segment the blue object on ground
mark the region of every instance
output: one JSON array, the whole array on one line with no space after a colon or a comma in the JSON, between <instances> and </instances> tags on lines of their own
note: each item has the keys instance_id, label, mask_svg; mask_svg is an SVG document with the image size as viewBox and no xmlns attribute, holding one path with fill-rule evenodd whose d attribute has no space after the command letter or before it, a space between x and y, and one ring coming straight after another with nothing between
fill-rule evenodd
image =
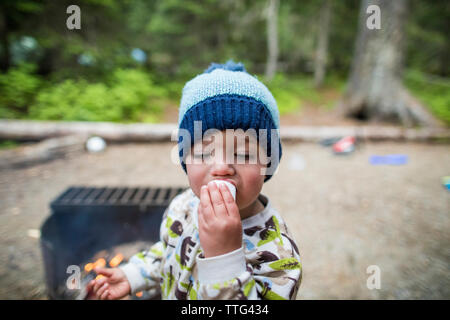
<instances>
[{"instance_id":1,"label":"blue object on ground","mask_svg":"<svg viewBox=\"0 0 450 320\"><path fill-rule=\"evenodd\" d=\"M442 182L443 184L447 189L448 190L450 191L450 176L445 176L442 178Z\"/></svg>"},{"instance_id":2,"label":"blue object on ground","mask_svg":"<svg viewBox=\"0 0 450 320\"><path fill-rule=\"evenodd\" d=\"M402 165L407 163L408 161L408 157L407 155L397 154L393 154L389 155L386 155L382 156L376 155L372 155L369 160L370 164L375 165Z\"/></svg>"}]
</instances>

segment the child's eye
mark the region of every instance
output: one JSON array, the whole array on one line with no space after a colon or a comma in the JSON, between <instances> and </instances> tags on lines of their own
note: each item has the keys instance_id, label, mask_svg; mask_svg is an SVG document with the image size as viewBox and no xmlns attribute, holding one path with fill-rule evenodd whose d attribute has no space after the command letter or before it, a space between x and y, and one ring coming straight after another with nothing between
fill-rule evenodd
<instances>
[{"instance_id":1,"label":"child's eye","mask_svg":"<svg viewBox=\"0 0 450 320\"><path fill-rule=\"evenodd\" d=\"M210 156L210 154L194 154L194 158L199 159L201 159L206 158Z\"/></svg>"},{"instance_id":2,"label":"child's eye","mask_svg":"<svg viewBox=\"0 0 450 320\"><path fill-rule=\"evenodd\" d=\"M248 154L236 154L235 152L235 156L242 159L242 158L246 159L250 159L250 155Z\"/></svg>"}]
</instances>

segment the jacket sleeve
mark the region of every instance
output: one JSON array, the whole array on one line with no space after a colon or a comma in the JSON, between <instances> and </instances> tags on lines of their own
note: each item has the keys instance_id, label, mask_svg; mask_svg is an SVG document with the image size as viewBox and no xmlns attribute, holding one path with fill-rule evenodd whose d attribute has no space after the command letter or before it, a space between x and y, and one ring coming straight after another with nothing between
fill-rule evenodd
<instances>
[{"instance_id":1,"label":"jacket sleeve","mask_svg":"<svg viewBox=\"0 0 450 320\"><path fill-rule=\"evenodd\" d=\"M256 300L269 299L282 300L295 299L301 280L301 267L300 256L295 242L285 233L281 233L278 229L266 231L267 239L256 242L256 248L246 255L243 247L227 254L210 258L204 258L198 257L198 276L197 291L200 299L247 299Z\"/></svg>"},{"instance_id":2,"label":"jacket sleeve","mask_svg":"<svg viewBox=\"0 0 450 320\"><path fill-rule=\"evenodd\" d=\"M130 284L132 294L145 290L151 290L151 296L159 294L160 276L160 267L163 249L162 242L158 241L148 250L140 252L131 257L128 263L118 268L123 270Z\"/></svg>"},{"instance_id":3,"label":"jacket sleeve","mask_svg":"<svg viewBox=\"0 0 450 320\"><path fill-rule=\"evenodd\" d=\"M167 231L166 226L167 219L170 206L164 212L160 230L160 240L150 247L150 249L138 253L131 257L128 263L120 267L124 272L130 284L131 290L131 295L144 290L149 291L150 296L155 296L160 295L161 263L166 246Z\"/></svg>"}]
</instances>

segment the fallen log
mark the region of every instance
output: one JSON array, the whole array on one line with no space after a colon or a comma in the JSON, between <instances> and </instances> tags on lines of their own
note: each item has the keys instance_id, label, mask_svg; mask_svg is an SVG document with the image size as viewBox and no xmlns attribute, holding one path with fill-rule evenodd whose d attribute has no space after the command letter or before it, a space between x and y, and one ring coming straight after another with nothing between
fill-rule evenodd
<instances>
[{"instance_id":1,"label":"fallen log","mask_svg":"<svg viewBox=\"0 0 450 320\"><path fill-rule=\"evenodd\" d=\"M165 142L176 141L177 131L177 125L173 123L159 124L123 124L103 122L61 122L39 121L9 120L0 120L0 140L35 141L39 141L44 139L69 135L100 136L108 142ZM326 138L350 135L354 135L358 139L369 141L420 141L424 142L436 140L450 142L450 130L445 128L431 128L427 127L415 129L399 127L378 126L337 127L331 126L281 126L280 134L283 141L293 141L316 142Z\"/></svg>"},{"instance_id":2,"label":"fallen log","mask_svg":"<svg viewBox=\"0 0 450 320\"><path fill-rule=\"evenodd\" d=\"M125 124L106 122L77 122L18 120L0 120L0 139L5 140L34 141L55 137L80 134L88 136L99 136L110 142L141 142L170 141L170 137L172 131L178 127L174 124L144 124L140 123L134 124Z\"/></svg>"}]
</instances>

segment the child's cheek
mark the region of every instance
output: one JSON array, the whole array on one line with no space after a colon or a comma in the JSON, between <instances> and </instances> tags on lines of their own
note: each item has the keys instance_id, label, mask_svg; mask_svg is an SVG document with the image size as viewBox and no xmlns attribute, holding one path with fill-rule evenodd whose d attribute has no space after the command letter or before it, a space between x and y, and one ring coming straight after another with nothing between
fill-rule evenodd
<instances>
[{"instance_id":1,"label":"child's cheek","mask_svg":"<svg viewBox=\"0 0 450 320\"><path fill-rule=\"evenodd\" d=\"M203 177L204 177L202 169L200 165L191 164L186 166L189 183L190 187L193 191L196 196L200 198L201 187L204 183L203 182Z\"/></svg>"},{"instance_id":2,"label":"child's cheek","mask_svg":"<svg viewBox=\"0 0 450 320\"><path fill-rule=\"evenodd\" d=\"M260 192L262 188L264 181L264 175L261 175L260 170L260 166L254 166L248 167L242 175L243 179L243 183L240 189L238 186L236 193L237 204L240 209L244 208L250 204L256 199Z\"/></svg>"}]
</instances>

